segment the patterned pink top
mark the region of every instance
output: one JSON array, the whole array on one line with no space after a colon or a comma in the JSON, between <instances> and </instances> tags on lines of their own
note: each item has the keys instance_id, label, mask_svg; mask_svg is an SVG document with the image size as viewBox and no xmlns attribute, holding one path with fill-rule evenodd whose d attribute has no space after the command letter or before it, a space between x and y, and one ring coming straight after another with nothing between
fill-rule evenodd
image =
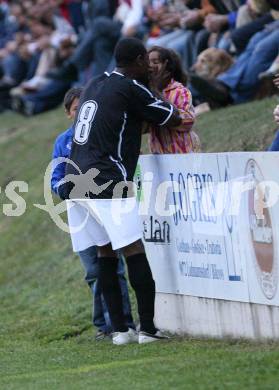
<instances>
[{"instance_id":1,"label":"patterned pink top","mask_svg":"<svg viewBox=\"0 0 279 390\"><path fill-rule=\"evenodd\" d=\"M191 130L195 120L195 114L193 105L191 92L182 84L173 80L172 79L168 86L163 90L163 97L179 110L180 115L182 119L182 124L179 126L174 128L162 127L156 127L152 126L150 129L149 143L150 149L153 154L182 153L200 152L201 147L198 135L192 130Z\"/></svg>"}]
</instances>

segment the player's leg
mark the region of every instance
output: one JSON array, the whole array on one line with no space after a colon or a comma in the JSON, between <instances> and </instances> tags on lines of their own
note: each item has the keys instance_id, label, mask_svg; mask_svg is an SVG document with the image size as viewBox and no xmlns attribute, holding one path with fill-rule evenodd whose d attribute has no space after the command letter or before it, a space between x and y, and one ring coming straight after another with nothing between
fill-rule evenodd
<instances>
[{"instance_id":1,"label":"player's leg","mask_svg":"<svg viewBox=\"0 0 279 390\"><path fill-rule=\"evenodd\" d=\"M130 282L135 292L137 300L140 322L139 343L147 343L169 338L164 335L155 327L154 322L155 294L155 284L142 241L139 240L122 249L124 255L125 255L127 263Z\"/></svg>"},{"instance_id":2,"label":"player's leg","mask_svg":"<svg viewBox=\"0 0 279 390\"><path fill-rule=\"evenodd\" d=\"M100 270L99 271L99 282L110 316L112 324L113 330L116 332L125 332L129 330L125 324L125 320L123 312L123 307L122 296L117 272L119 259L116 254L112 249L111 244L109 244L98 248L98 254Z\"/></svg>"},{"instance_id":3,"label":"player's leg","mask_svg":"<svg viewBox=\"0 0 279 390\"><path fill-rule=\"evenodd\" d=\"M155 293L155 283L153 279L151 270L146 256L144 247L141 240L135 242L122 249L124 255L127 263L129 278L131 285L135 291L138 306L138 310L140 321L140 330L143 331L154 334L156 330L153 319L154 317Z\"/></svg>"},{"instance_id":4,"label":"player's leg","mask_svg":"<svg viewBox=\"0 0 279 390\"><path fill-rule=\"evenodd\" d=\"M125 318L123 308L123 301L117 272L119 259L113 250L110 244L98 248L100 270L99 275L99 281L106 304L107 305L111 321L114 332L112 337L113 339L113 343L119 345L128 343L138 341L138 337L136 333L133 329L129 329L125 323Z\"/></svg>"},{"instance_id":5,"label":"player's leg","mask_svg":"<svg viewBox=\"0 0 279 390\"><path fill-rule=\"evenodd\" d=\"M124 312L125 323L128 327L129 328L136 329L132 314L131 304L129 295L128 286L126 275L126 271L124 262L125 258L124 257L120 251L117 251L118 255L119 262L118 263L118 268L117 270L118 278L121 290L123 306L123 314Z\"/></svg>"},{"instance_id":6,"label":"player's leg","mask_svg":"<svg viewBox=\"0 0 279 390\"><path fill-rule=\"evenodd\" d=\"M153 341L160 338L156 336L158 332L154 324L155 285L150 268L141 239L142 235L142 223L139 215L137 201L133 198L125 199L114 199L110 202L106 201L100 201L96 202L96 206L98 215L102 216L102 221L105 229L110 240L114 250L121 250L126 259L130 283L135 291L136 295L141 326L141 332L145 333L150 336L148 342ZM108 252L100 254L105 258L113 253ZM110 267L103 260L103 267ZM106 251L109 249L106 247L101 247ZM114 316L112 312L111 319ZM120 329L120 321L118 325ZM117 313L114 314L117 318Z\"/></svg>"}]
</instances>

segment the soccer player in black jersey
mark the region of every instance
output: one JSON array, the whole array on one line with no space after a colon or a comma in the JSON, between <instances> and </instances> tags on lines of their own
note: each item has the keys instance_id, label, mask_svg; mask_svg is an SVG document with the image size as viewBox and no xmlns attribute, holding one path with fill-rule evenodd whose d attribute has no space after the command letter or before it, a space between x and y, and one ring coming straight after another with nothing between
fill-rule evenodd
<instances>
[{"instance_id":1,"label":"soccer player in black jersey","mask_svg":"<svg viewBox=\"0 0 279 390\"><path fill-rule=\"evenodd\" d=\"M171 127L179 125L181 120L175 109L168 103L158 98L147 88L148 76L148 57L145 47L138 39L126 38L118 42L115 51L117 67L110 75L106 74L90 82L83 93L75 123L75 130L70 159L72 163L67 165L67 176L74 184L68 200L68 212L69 226L73 226L85 216L89 217L82 231L71 233L74 249L79 250L79 246L98 245L99 263L100 267L99 280L111 319L114 331L112 343L119 345L135 341L146 343L165 338L159 330L155 328L153 320L154 315L155 285L142 241L142 227L137 207L130 207L136 198L127 189L132 181L140 152L142 122L146 121L159 126L167 125ZM121 293L117 277L117 258L114 251L120 248L126 259L130 281L136 295L140 322L140 331L138 336L134 330L126 328L123 316ZM120 225L115 219L114 210L126 209L121 216Z\"/></svg>"}]
</instances>

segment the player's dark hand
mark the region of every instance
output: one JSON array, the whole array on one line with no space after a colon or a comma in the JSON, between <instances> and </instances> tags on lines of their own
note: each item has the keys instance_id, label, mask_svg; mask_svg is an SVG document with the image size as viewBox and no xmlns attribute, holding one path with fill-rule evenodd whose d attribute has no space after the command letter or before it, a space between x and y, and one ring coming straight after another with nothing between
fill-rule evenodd
<instances>
[{"instance_id":1,"label":"player's dark hand","mask_svg":"<svg viewBox=\"0 0 279 390\"><path fill-rule=\"evenodd\" d=\"M70 194L74 186L74 184L70 182L66 182L58 187L58 196L63 200L69 199L70 198Z\"/></svg>"}]
</instances>

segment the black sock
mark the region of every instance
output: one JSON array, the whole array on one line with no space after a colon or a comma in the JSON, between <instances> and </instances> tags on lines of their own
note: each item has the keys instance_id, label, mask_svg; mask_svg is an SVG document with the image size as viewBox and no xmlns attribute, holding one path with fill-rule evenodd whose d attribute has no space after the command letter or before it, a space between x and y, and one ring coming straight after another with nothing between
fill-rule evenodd
<instances>
[{"instance_id":1,"label":"black sock","mask_svg":"<svg viewBox=\"0 0 279 390\"><path fill-rule=\"evenodd\" d=\"M125 325L125 321L123 311L123 307L121 291L118 277L117 272L118 262L118 258L112 257L99 257L99 272L98 279L103 296L107 306L111 321L113 330L116 331L124 332L128 330L127 326Z\"/></svg>"},{"instance_id":2,"label":"black sock","mask_svg":"<svg viewBox=\"0 0 279 390\"><path fill-rule=\"evenodd\" d=\"M153 319L154 317L155 293L155 282L154 282L149 264L145 254L143 253L130 256L126 259L128 268L128 272L131 285L135 291L136 296L137 300L139 317L140 318L141 330L150 333L155 334L157 330L154 325Z\"/></svg>"}]
</instances>

